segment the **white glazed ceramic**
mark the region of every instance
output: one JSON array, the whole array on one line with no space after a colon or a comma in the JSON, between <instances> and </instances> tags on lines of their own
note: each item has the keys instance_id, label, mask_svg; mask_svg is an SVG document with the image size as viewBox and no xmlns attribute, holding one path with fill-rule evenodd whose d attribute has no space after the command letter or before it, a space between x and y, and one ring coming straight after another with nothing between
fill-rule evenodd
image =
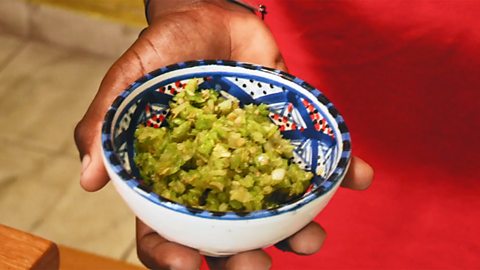
<instances>
[{"instance_id":1,"label":"white glazed ceramic","mask_svg":"<svg viewBox=\"0 0 480 270\"><path fill-rule=\"evenodd\" d=\"M166 239L200 250L203 254L215 256L229 255L248 250L267 247L284 239L299 230L311 221L326 205L337 189L347 170L350 159L350 137L343 119L333 105L323 94L300 79L284 72L250 64L227 61L205 61L179 63L163 68L148 74L134 83L117 98L106 115L102 131L102 145L105 167L117 191L137 216ZM185 82L192 78L201 78L200 88L223 90L239 99L242 105L250 103L263 103L268 104L272 121L279 126L283 136L290 139L295 148L293 161L304 169L314 172L315 176L305 195L277 208L246 213L216 212L195 209L178 204L160 197L143 184L133 163L133 132L139 123L159 127L164 123L171 97L182 90Z\"/></svg>"}]
</instances>

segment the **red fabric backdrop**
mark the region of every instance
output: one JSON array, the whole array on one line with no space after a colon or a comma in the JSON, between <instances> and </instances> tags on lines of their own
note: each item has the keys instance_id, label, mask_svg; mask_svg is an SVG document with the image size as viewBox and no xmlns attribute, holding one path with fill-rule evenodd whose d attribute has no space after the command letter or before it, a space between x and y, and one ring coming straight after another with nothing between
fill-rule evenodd
<instances>
[{"instance_id":1,"label":"red fabric backdrop","mask_svg":"<svg viewBox=\"0 0 480 270\"><path fill-rule=\"evenodd\" d=\"M480 1L334 1L264 0L269 10L266 20L276 37L290 71L323 91L338 108L345 118L352 134L353 152L371 163L376 171L375 182L367 192L356 192L343 189L339 191L326 209L315 219L325 227L328 237L322 250L315 256L301 257L269 249L273 257L273 269L470 269L480 269L480 179L478 172L480 159Z\"/></svg>"},{"instance_id":2,"label":"red fabric backdrop","mask_svg":"<svg viewBox=\"0 0 480 270\"><path fill-rule=\"evenodd\" d=\"M368 191L360 192L341 189L326 208L316 219L327 231L328 237L322 250L317 255L302 257L279 251L273 248L267 249L273 257L273 269L480 269L480 178L478 174L480 149L480 1L370 1L264 0L269 12L265 20L275 35L291 73L307 81L324 92L342 113L352 134L353 152L373 165L376 172L375 182Z\"/></svg>"}]
</instances>

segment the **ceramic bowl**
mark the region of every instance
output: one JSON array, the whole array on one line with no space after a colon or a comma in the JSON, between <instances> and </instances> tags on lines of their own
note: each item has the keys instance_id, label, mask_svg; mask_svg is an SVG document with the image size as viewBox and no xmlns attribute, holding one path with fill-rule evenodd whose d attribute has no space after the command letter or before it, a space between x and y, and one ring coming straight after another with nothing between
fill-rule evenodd
<instances>
[{"instance_id":1,"label":"ceramic bowl","mask_svg":"<svg viewBox=\"0 0 480 270\"><path fill-rule=\"evenodd\" d=\"M167 239L199 250L204 254L214 256L229 255L248 250L267 247L295 233L311 221L326 205L342 181L350 161L350 137L343 119L330 101L318 90L296 77L281 71L251 64L219 60L217 61L198 61L184 62L162 68L152 72L135 82L115 99L106 115L102 130L102 147L105 167L117 191L136 215L145 223ZM288 138L295 147L292 160L305 170L312 171L315 175L308 190L303 196L277 208L244 213L207 211L191 208L165 199L152 192L149 187L143 185L133 161L134 131L139 123L159 128L164 123L169 111L169 102L175 94L181 92L186 82L194 77L200 79L199 88L223 90L239 99L241 104L263 103L268 105L272 122L278 125L284 138Z\"/></svg>"}]
</instances>

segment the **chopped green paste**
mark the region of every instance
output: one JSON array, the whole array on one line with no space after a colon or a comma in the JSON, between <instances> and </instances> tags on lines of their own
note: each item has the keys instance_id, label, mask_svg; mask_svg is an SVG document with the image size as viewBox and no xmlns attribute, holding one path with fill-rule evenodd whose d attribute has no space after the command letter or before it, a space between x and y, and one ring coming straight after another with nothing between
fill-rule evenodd
<instances>
[{"instance_id":1,"label":"chopped green paste","mask_svg":"<svg viewBox=\"0 0 480 270\"><path fill-rule=\"evenodd\" d=\"M288 200L302 195L309 185L313 174L302 169L296 164L289 162L293 155L293 147L288 140L282 138L277 126L271 122L267 106L249 104L240 109L238 100L232 97L225 98L214 90L198 90L198 81L194 79L185 85L185 90L174 96L170 106L170 112L167 118L167 127L154 128L140 125L135 132L135 163L145 184L151 186L154 192L167 199L195 208L217 211L229 211L244 212L277 207Z\"/></svg>"}]
</instances>

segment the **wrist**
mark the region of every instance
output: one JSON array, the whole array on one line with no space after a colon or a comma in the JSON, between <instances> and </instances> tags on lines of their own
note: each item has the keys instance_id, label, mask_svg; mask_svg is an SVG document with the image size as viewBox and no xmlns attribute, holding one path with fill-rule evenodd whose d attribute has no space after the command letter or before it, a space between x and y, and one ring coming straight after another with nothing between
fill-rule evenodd
<instances>
[{"instance_id":1,"label":"wrist","mask_svg":"<svg viewBox=\"0 0 480 270\"><path fill-rule=\"evenodd\" d=\"M169 14L182 12L196 9L210 5L214 5L217 7L223 8L227 10L232 11L254 14L254 12L250 8L239 5L227 0L145 0L145 15L149 24L153 23L158 19L163 17Z\"/></svg>"},{"instance_id":2,"label":"wrist","mask_svg":"<svg viewBox=\"0 0 480 270\"><path fill-rule=\"evenodd\" d=\"M156 20L157 18L162 17L167 14L184 11L201 0L145 0L145 15L148 23L150 24Z\"/></svg>"}]
</instances>

